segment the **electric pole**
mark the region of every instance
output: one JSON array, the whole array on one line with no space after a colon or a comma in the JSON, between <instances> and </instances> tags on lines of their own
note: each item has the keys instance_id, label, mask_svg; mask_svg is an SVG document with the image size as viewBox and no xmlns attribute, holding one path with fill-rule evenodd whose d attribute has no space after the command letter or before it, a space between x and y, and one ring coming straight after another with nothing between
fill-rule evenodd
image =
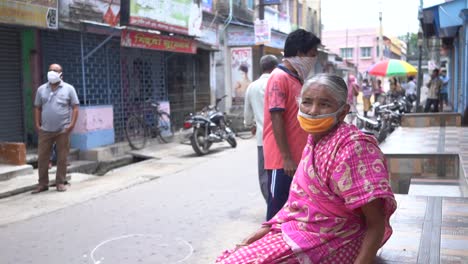
<instances>
[{"instance_id":1,"label":"electric pole","mask_svg":"<svg viewBox=\"0 0 468 264\"><path fill-rule=\"evenodd\" d=\"M422 62L423 42L423 38L424 38L421 24L423 5L423 0L420 0L420 5L418 15L419 21L420 19L420 24L418 34L418 53L419 51L418 58L417 87L416 111L417 112L419 111L421 95L421 88L423 80L422 67Z\"/></svg>"},{"instance_id":2,"label":"electric pole","mask_svg":"<svg viewBox=\"0 0 468 264\"><path fill-rule=\"evenodd\" d=\"M379 43L378 41L379 49L379 60L382 61L383 59L383 37L382 20L382 11L380 11L379 14L379 24L380 22L379 31Z\"/></svg>"},{"instance_id":3,"label":"electric pole","mask_svg":"<svg viewBox=\"0 0 468 264\"><path fill-rule=\"evenodd\" d=\"M265 10L264 0L259 0L259 12L258 16L260 21L264 20L264 16ZM260 58L263 57L264 53L264 44L260 44L259 46L259 50Z\"/></svg>"}]
</instances>

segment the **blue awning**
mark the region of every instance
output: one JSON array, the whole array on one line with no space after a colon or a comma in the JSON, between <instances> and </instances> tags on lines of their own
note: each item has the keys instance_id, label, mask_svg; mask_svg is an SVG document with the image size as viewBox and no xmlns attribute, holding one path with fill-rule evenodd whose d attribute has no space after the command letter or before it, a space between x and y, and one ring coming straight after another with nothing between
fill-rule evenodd
<instances>
[{"instance_id":1,"label":"blue awning","mask_svg":"<svg viewBox=\"0 0 468 264\"><path fill-rule=\"evenodd\" d=\"M463 21L459 15L461 10L467 8L468 4L468 0L455 0L453 1L447 2L437 5L423 9L423 16L421 21L423 26L423 30L426 37L435 36L443 38L446 37L451 37L455 36L457 32L459 27L463 25Z\"/></svg>"},{"instance_id":2,"label":"blue awning","mask_svg":"<svg viewBox=\"0 0 468 264\"><path fill-rule=\"evenodd\" d=\"M447 2L438 6L438 12L440 24L440 28L446 28L462 26L463 22L459 15L461 10L465 8L466 8L467 0L457 0L459 1L455 1Z\"/></svg>"}]
</instances>

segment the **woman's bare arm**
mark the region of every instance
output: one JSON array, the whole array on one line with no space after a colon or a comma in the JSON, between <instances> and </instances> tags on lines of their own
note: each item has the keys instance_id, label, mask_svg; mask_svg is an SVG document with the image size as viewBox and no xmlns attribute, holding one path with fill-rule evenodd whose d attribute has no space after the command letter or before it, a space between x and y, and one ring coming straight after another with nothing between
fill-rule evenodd
<instances>
[{"instance_id":1,"label":"woman's bare arm","mask_svg":"<svg viewBox=\"0 0 468 264\"><path fill-rule=\"evenodd\" d=\"M383 210L383 203L382 199L376 199L365 205L361 209L364 215L367 229L366 230L365 236L358 255L354 263L357 264L371 264L373 263L378 250L380 247L384 236L385 228L385 216Z\"/></svg>"}]
</instances>

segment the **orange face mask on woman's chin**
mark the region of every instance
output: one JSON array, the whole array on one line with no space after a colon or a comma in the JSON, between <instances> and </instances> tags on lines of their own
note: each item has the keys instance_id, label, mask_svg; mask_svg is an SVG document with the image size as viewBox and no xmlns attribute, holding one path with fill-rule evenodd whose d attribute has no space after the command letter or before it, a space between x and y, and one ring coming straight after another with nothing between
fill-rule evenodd
<instances>
[{"instance_id":1,"label":"orange face mask on woman's chin","mask_svg":"<svg viewBox=\"0 0 468 264\"><path fill-rule=\"evenodd\" d=\"M322 133L327 131L334 127L337 123L337 117L338 113L342 111L344 105L337 110L337 111L333 113L314 116L309 115L304 113L299 109L298 115L297 117L299 122L302 129L308 133L312 133L313 134L318 133Z\"/></svg>"}]
</instances>

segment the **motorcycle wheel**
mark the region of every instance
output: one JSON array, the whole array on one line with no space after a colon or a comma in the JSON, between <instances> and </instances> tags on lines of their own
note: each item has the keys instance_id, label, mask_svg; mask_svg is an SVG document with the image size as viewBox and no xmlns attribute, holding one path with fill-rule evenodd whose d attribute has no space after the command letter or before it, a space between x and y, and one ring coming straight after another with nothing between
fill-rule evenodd
<instances>
[{"instance_id":1,"label":"motorcycle wheel","mask_svg":"<svg viewBox=\"0 0 468 264\"><path fill-rule=\"evenodd\" d=\"M191 145L196 154L200 156L207 154L212 144L212 142L207 142L206 146L205 144L205 140L207 140L205 136L205 129L200 127L201 128L194 128L193 134L192 135L190 139L191 143Z\"/></svg>"},{"instance_id":2,"label":"motorcycle wheel","mask_svg":"<svg viewBox=\"0 0 468 264\"><path fill-rule=\"evenodd\" d=\"M230 144L232 148L236 148L237 144L237 142L234 136L230 135L227 139L226 137L226 141Z\"/></svg>"}]
</instances>

